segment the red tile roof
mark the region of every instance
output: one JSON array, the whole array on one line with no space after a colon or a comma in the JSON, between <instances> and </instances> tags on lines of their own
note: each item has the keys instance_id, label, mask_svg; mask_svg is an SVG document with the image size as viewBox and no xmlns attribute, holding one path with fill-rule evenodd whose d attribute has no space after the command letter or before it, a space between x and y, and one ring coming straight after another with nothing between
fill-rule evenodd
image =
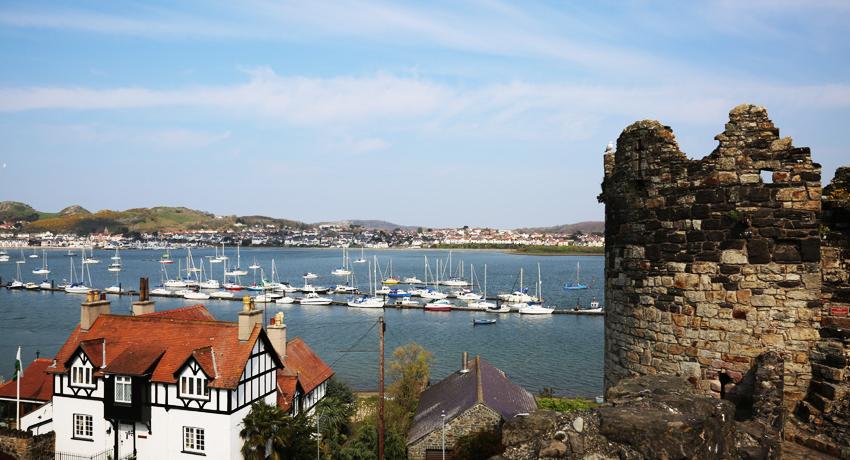
<instances>
[{"instance_id":1,"label":"red tile roof","mask_svg":"<svg viewBox=\"0 0 850 460\"><path fill-rule=\"evenodd\" d=\"M283 362L285 369L296 373L305 394L309 392L334 375L333 370L300 338L296 338L286 343L286 356Z\"/></svg>"},{"instance_id":2,"label":"red tile roof","mask_svg":"<svg viewBox=\"0 0 850 460\"><path fill-rule=\"evenodd\" d=\"M40 358L35 360L27 366L21 379L20 386L20 397L22 400L47 402L51 400L53 392L53 377L45 371L51 365L52 360L44 358ZM7 399L15 399L17 391L16 387L17 385L13 379L0 386L0 398Z\"/></svg>"},{"instance_id":3,"label":"red tile roof","mask_svg":"<svg viewBox=\"0 0 850 460\"><path fill-rule=\"evenodd\" d=\"M288 412L292 407L294 401L294 397L297 390L298 382L297 376L293 373L283 369L279 369L277 373L277 384L278 390L277 403L279 408L285 412Z\"/></svg>"},{"instance_id":4,"label":"red tile roof","mask_svg":"<svg viewBox=\"0 0 850 460\"><path fill-rule=\"evenodd\" d=\"M106 365L101 371L112 372L110 365L123 362L117 359L128 349L148 348L155 344L165 350L151 372L151 380L155 382L176 383L175 372L193 355L213 378L208 385L213 388L235 389L254 345L264 330L257 324L248 340L242 344L238 339L238 324L229 322L184 319L187 309L181 309L177 319L168 314L132 316L101 314L86 333L81 331L78 325L56 355L57 367L49 372L66 373L65 365L80 346L100 368L103 338L106 344ZM205 308L201 306L194 309L192 315L209 315ZM204 356L204 352L195 352L209 347L209 360Z\"/></svg>"},{"instance_id":5,"label":"red tile roof","mask_svg":"<svg viewBox=\"0 0 850 460\"><path fill-rule=\"evenodd\" d=\"M169 310L160 311L146 314L139 316L150 317L158 317L175 319L209 321L214 321L217 319L201 304Z\"/></svg>"}]
</instances>

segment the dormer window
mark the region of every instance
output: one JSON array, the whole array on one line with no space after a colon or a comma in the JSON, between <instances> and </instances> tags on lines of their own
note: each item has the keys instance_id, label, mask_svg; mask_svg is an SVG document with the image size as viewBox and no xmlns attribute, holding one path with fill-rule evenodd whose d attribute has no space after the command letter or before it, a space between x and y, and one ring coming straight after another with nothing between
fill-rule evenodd
<instances>
[{"instance_id":1,"label":"dormer window","mask_svg":"<svg viewBox=\"0 0 850 460\"><path fill-rule=\"evenodd\" d=\"M182 376L180 384L180 396L185 398L200 399L209 399L209 390L206 378L202 376Z\"/></svg>"},{"instance_id":2,"label":"dormer window","mask_svg":"<svg viewBox=\"0 0 850 460\"><path fill-rule=\"evenodd\" d=\"M92 368L80 365L76 365L71 367L71 384L75 386L93 386L92 373Z\"/></svg>"},{"instance_id":3,"label":"dormer window","mask_svg":"<svg viewBox=\"0 0 850 460\"><path fill-rule=\"evenodd\" d=\"M116 376L115 378L114 391L115 389L114 401L118 403L132 404L132 382L131 377L123 376Z\"/></svg>"}]
</instances>

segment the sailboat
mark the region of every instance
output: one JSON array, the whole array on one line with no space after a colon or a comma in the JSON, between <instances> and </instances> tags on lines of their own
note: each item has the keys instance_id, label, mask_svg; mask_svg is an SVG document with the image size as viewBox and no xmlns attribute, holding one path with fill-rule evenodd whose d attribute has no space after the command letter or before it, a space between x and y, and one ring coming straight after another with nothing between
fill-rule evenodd
<instances>
[{"instance_id":1,"label":"sailboat","mask_svg":"<svg viewBox=\"0 0 850 460\"><path fill-rule=\"evenodd\" d=\"M178 275L176 279L169 279L168 277L167 270L163 264L162 268L165 279L163 282L163 286L166 288L183 288L187 287L186 282L180 279L181 265L178 259Z\"/></svg>"},{"instance_id":2,"label":"sailboat","mask_svg":"<svg viewBox=\"0 0 850 460\"><path fill-rule=\"evenodd\" d=\"M29 258L37 258L40 256L36 253L36 249L34 247L33 249L33 253L29 255Z\"/></svg>"},{"instance_id":3,"label":"sailboat","mask_svg":"<svg viewBox=\"0 0 850 460\"><path fill-rule=\"evenodd\" d=\"M21 250L21 259L16 262L16 278L9 284L8 289L19 289L24 287L24 283L22 281L21 269L21 265L25 264L23 250Z\"/></svg>"},{"instance_id":4,"label":"sailboat","mask_svg":"<svg viewBox=\"0 0 850 460\"><path fill-rule=\"evenodd\" d=\"M353 263L361 264L367 262L366 258L365 260L364 248L365 247L361 246L361 257L353 261Z\"/></svg>"},{"instance_id":5,"label":"sailboat","mask_svg":"<svg viewBox=\"0 0 850 460\"><path fill-rule=\"evenodd\" d=\"M119 266L119 270L109 270L115 273L115 284L111 286L104 289L105 292L110 293L115 293L120 294L122 291L119 281L120 263Z\"/></svg>"},{"instance_id":6,"label":"sailboat","mask_svg":"<svg viewBox=\"0 0 850 460\"><path fill-rule=\"evenodd\" d=\"M346 248L343 247L343 265L340 267L332 271L331 274L335 276L348 276L352 273L348 266L348 258Z\"/></svg>"},{"instance_id":7,"label":"sailboat","mask_svg":"<svg viewBox=\"0 0 850 460\"><path fill-rule=\"evenodd\" d=\"M220 289L220 284L217 280L212 277L212 265L213 261L210 258L210 274L207 278L205 271L203 262L201 265L200 279L199 287L202 289Z\"/></svg>"},{"instance_id":8,"label":"sailboat","mask_svg":"<svg viewBox=\"0 0 850 460\"><path fill-rule=\"evenodd\" d=\"M83 248L83 258L82 263L87 265L90 264L99 264L100 260L94 258L93 255L93 247L90 251L90 256L88 257L85 256L85 248Z\"/></svg>"},{"instance_id":9,"label":"sailboat","mask_svg":"<svg viewBox=\"0 0 850 460\"><path fill-rule=\"evenodd\" d=\"M533 296L532 296L527 293L528 289L524 287L523 282L524 272L523 268L520 268L519 279L519 290L508 294L499 294L498 298L504 302L513 304L533 302L538 300Z\"/></svg>"},{"instance_id":10,"label":"sailboat","mask_svg":"<svg viewBox=\"0 0 850 460\"><path fill-rule=\"evenodd\" d=\"M381 284L390 285L395 284L399 284L400 280L392 275L392 259L390 259L389 262L389 269L388 267L389 276L381 282L383 283Z\"/></svg>"},{"instance_id":11,"label":"sailboat","mask_svg":"<svg viewBox=\"0 0 850 460\"><path fill-rule=\"evenodd\" d=\"M439 290L440 280L440 261L441 260L437 259L437 267L436 271L437 275L432 277L433 279L434 288L427 287L419 293L420 297L431 300L440 300L445 299L449 296ZM428 262L426 258L426 283L427 281L427 274L429 270L428 266Z\"/></svg>"},{"instance_id":12,"label":"sailboat","mask_svg":"<svg viewBox=\"0 0 850 460\"><path fill-rule=\"evenodd\" d=\"M249 269L254 270L260 269L261 267L257 262L256 257L254 257L254 261L253 264L248 267Z\"/></svg>"},{"instance_id":13,"label":"sailboat","mask_svg":"<svg viewBox=\"0 0 850 460\"><path fill-rule=\"evenodd\" d=\"M114 254L111 258L113 262L108 266L107 270L111 272L120 272L122 269L121 258L119 254L117 247Z\"/></svg>"},{"instance_id":14,"label":"sailboat","mask_svg":"<svg viewBox=\"0 0 850 460\"><path fill-rule=\"evenodd\" d=\"M237 244L237 263L235 269L231 270L231 276L245 276L248 274L246 270L241 269L241 257L240 250L241 244Z\"/></svg>"},{"instance_id":15,"label":"sailboat","mask_svg":"<svg viewBox=\"0 0 850 460\"><path fill-rule=\"evenodd\" d=\"M539 302L535 302L522 304L519 308L519 313L526 315L541 315L552 314L555 308L545 307L542 304L542 286L540 270L540 263L537 264L538 269L537 292L536 297L540 299Z\"/></svg>"},{"instance_id":16,"label":"sailboat","mask_svg":"<svg viewBox=\"0 0 850 460\"><path fill-rule=\"evenodd\" d=\"M45 275L45 279L46 279L46 275L50 274L50 271L47 266L46 257L46 253L43 249L42 262L42 268L38 269L32 270L32 273L38 275Z\"/></svg>"},{"instance_id":17,"label":"sailboat","mask_svg":"<svg viewBox=\"0 0 850 460\"><path fill-rule=\"evenodd\" d=\"M221 263L225 260L223 255L224 249L224 245L222 242L222 255L219 255L217 246L214 247L215 251L215 255L213 256L206 256L208 257L211 264L214 263Z\"/></svg>"},{"instance_id":18,"label":"sailboat","mask_svg":"<svg viewBox=\"0 0 850 460\"><path fill-rule=\"evenodd\" d=\"M564 290L577 290L588 289L588 285L580 283L580 264L577 260L576 274L576 278L575 283L568 282L564 284Z\"/></svg>"},{"instance_id":19,"label":"sailboat","mask_svg":"<svg viewBox=\"0 0 850 460\"><path fill-rule=\"evenodd\" d=\"M377 273L375 273L373 278L372 266L370 262L368 265L369 279L369 296L360 296L349 301L347 305L354 308L383 308L385 303L384 299L375 295L375 286L373 280L377 280ZM377 265L377 258L376 263Z\"/></svg>"},{"instance_id":20,"label":"sailboat","mask_svg":"<svg viewBox=\"0 0 850 460\"><path fill-rule=\"evenodd\" d=\"M174 262L171 257L170 253L168 249L166 249L166 250L162 255L160 259L160 263L163 264L173 264Z\"/></svg>"},{"instance_id":21,"label":"sailboat","mask_svg":"<svg viewBox=\"0 0 850 460\"><path fill-rule=\"evenodd\" d=\"M1 250L0 248L0 262L7 262L9 261L9 257L8 253L4 250Z\"/></svg>"},{"instance_id":22,"label":"sailboat","mask_svg":"<svg viewBox=\"0 0 850 460\"><path fill-rule=\"evenodd\" d=\"M70 278L71 284L65 287L65 292L70 293L79 293L84 294L89 292L92 289L84 284L84 269L86 266L86 264L81 263L81 270L80 277L78 282L74 282L74 268L73 257L70 260ZM89 278L90 280L90 273Z\"/></svg>"},{"instance_id":23,"label":"sailboat","mask_svg":"<svg viewBox=\"0 0 850 460\"><path fill-rule=\"evenodd\" d=\"M485 263L484 268L484 284L482 298L484 300L480 300L469 305L471 307L475 306L475 308L485 311L494 312L509 312L511 308L507 306L499 307L494 303L487 301L487 266Z\"/></svg>"}]
</instances>

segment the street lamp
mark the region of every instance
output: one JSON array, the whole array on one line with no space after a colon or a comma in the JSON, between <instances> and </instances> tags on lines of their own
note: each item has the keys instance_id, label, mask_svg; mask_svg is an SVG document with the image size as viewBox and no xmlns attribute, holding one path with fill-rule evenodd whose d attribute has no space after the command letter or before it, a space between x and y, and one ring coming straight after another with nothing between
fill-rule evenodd
<instances>
[{"instance_id":1,"label":"street lamp","mask_svg":"<svg viewBox=\"0 0 850 460\"><path fill-rule=\"evenodd\" d=\"M442 444L442 460L445 460L446 456L445 455L445 416L446 418L445 410L441 410L442 432L441 436Z\"/></svg>"},{"instance_id":2,"label":"street lamp","mask_svg":"<svg viewBox=\"0 0 850 460\"><path fill-rule=\"evenodd\" d=\"M321 416L322 414L322 410L317 410L316 419L316 428L317 450L317 460L320 460L320 442L321 438L320 425L319 426Z\"/></svg>"}]
</instances>

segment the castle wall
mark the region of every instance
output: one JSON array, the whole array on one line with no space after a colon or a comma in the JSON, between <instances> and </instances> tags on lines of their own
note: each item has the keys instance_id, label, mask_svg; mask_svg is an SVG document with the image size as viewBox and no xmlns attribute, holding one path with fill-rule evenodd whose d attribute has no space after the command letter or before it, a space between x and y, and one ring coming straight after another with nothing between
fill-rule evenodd
<instances>
[{"instance_id":1,"label":"castle wall","mask_svg":"<svg viewBox=\"0 0 850 460\"><path fill-rule=\"evenodd\" d=\"M818 215L821 209L820 165L811 161L809 149L794 147L790 138L782 138L762 107L743 105L733 109L715 151L701 160L689 160L680 150L671 129L654 121L640 121L626 128L617 141L616 152L606 152L602 200L606 205L606 271L605 388L630 375L675 374L687 376L703 393L724 396L746 377L759 355L776 350L784 360L784 404L789 409L804 397L813 374L809 355L820 338L818 331L824 306L821 297L821 254Z\"/></svg>"}]
</instances>

